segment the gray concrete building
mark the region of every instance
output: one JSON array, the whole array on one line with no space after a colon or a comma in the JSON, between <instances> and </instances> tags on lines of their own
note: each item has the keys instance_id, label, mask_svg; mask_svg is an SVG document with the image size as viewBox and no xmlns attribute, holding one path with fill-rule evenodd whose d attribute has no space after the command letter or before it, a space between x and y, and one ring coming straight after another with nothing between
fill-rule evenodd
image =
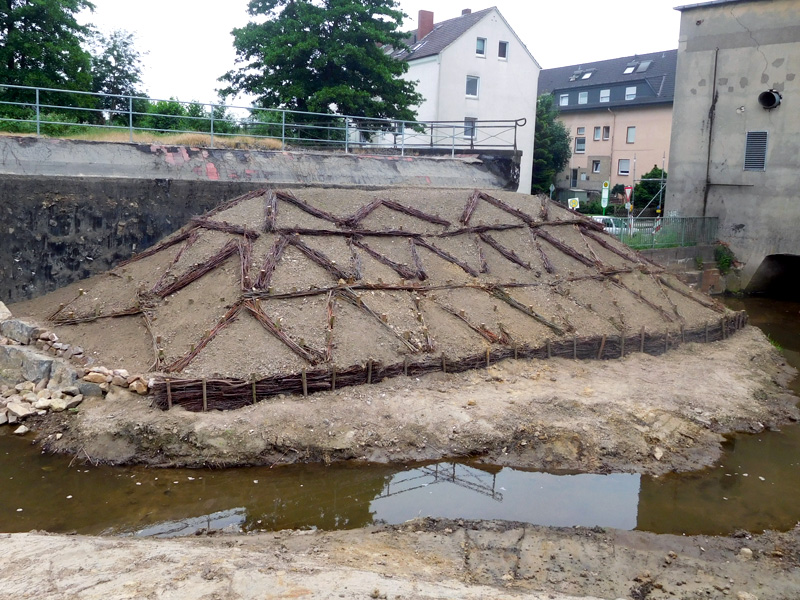
<instances>
[{"instance_id":1,"label":"gray concrete building","mask_svg":"<svg viewBox=\"0 0 800 600\"><path fill-rule=\"evenodd\" d=\"M749 291L760 291L782 275L782 286L795 285L800 271L800 142L800 2L796 0L717 0L678 7L681 17L670 156L670 171L666 211L685 216L720 217L720 239L728 244L741 264L741 286Z\"/></svg>"}]
</instances>

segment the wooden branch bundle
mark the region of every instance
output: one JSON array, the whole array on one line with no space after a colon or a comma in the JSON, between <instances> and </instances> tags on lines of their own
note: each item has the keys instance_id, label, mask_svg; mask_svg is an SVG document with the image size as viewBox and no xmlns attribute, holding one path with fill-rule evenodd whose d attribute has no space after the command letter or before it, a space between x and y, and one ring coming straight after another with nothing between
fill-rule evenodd
<instances>
[{"instance_id":1,"label":"wooden branch bundle","mask_svg":"<svg viewBox=\"0 0 800 600\"><path fill-rule=\"evenodd\" d=\"M347 240L351 255L351 265L356 282L362 280L363 276L363 271L361 257L356 248L353 237L349 237Z\"/></svg>"},{"instance_id":2,"label":"wooden branch bundle","mask_svg":"<svg viewBox=\"0 0 800 600\"><path fill-rule=\"evenodd\" d=\"M519 210L514 208L508 204L483 192L479 193L480 198L498 208L516 217L529 225L535 222L531 217L531 216Z\"/></svg>"},{"instance_id":3,"label":"wooden branch bundle","mask_svg":"<svg viewBox=\"0 0 800 600\"><path fill-rule=\"evenodd\" d=\"M627 291L637 299L645 304L653 310L657 312L668 322L674 322L675 318L661 307L643 296L641 292L637 292L627 286L622 282L613 277L610 277L606 280L619 288Z\"/></svg>"},{"instance_id":4,"label":"wooden branch bundle","mask_svg":"<svg viewBox=\"0 0 800 600\"><path fill-rule=\"evenodd\" d=\"M485 289L489 293L513 307L531 317L550 328L559 335L564 335L563 329L554 323L550 321L535 311L519 302L498 286L492 286Z\"/></svg>"},{"instance_id":5,"label":"wooden branch bundle","mask_svg":"<svg viewBox=\"0 0 800 600\"><path fill-rule=\"evenodd\" d=\"M419 273L406 265L398 263L372 249L359 239L353 238L353 244L364 251L377 261L391 268L404 279L419 279Z\"/></svg>"},{"instance_id":6,"label":"wooden branch bundle","mask_svg":"<svg viewBox=\"0 0 800 600\"><path fill-rule=\"evenodd\" d=\"M240 258L240 274L241 290L244 291L252 288L252 283L250 275L253 243L251 239L246 237L239 241L238 247Z\"/></svg>"},{"instance_id":7,"label":"wooden branch bundle","mask_svg":"<svg viewBox=\"0 0 800 600\"><path fill-rule=\"evenodd\" d=\"M183 357L174 362L165 369L166 373L183 371L212 340L224 329L236 319L242 307L242 303L240 300L230 308L214 328L201 338L196 347L192 349Z\"/></svg>"},{"instance_id":8,"label":"wooden branch bundle","mask_svg":"<svg viewBox=\"0 0 800 600\"><path fill-rule=\"evenodd\" d=\"M410 251L417 275L417 278L421 281L428 279L428 275L425 271L424 267L417 251L415 238L409 238Z\"/></svg>"},{"instance_id":9,"label":"wooden branch bundle","mask_svg":"<svg viewBox=\"0 0 800 600\"><path fill-rule=\"evenodd\" d=\"M480 273L485 274L489 274L490 270L485 254L483 247L478 238L476 238L475 243L477 247L478 254L480 265Z\"/></svg>"},{"instance_id":10,"label":"wooden branch bundle","mask_svg":"<svg viewBox=\"0 0 800 600\"><path fill-rule=\"evenodd\" d=\"M473 331L492 344L507 343L508 339L508 335L498 335L490 331L488 328L475 325L468 320L465 314L454 310L438 301L434 300L433 302L443 310L462 321Z\"/></svg>"},{"instance_id":11,"label":"wooden branch bundle","mask_svg":"<svg viewBox=\"0 0 800 600\"><path fill-rule=\"evenodd\" d=\"M245 201L258 197L267 193L267 190L260 188L259 189L248 192L223 203L206 213L205 216L210 217L225 211Z\"/></svg>"},{"instance_id":12,"label":"wooden branch bundle","mask_svg":"<svg viewBox=\"0 0 800 600\"><path fill-rule=\"evenodd\" d=\"M157 289L151 290L154 295L163 298L180 290L203 276L213 270L234 254L238 252L238 242L235 240L230 240L220 251L205 262L194 266L171 284L166 286L161 286Z\"/></svg>"},{"instance_id":13,"label":"wooden branch bundle","mask_svg":"<svg viewBox=\"0 0 800 600\"><path fill-rule=\"evenodd\" d=\"M69 316L69 312L66 317L57 315L49 319L53 323L57 325L76 325L76 324L93 322L101 319L114 318L137 315L142 312L142 308L137 305L113 313L105 314L99 314L82 317Z\"/></svg>"},{"instance_id":14,"label":"wooden branch bundle","mask_svg":"<svg viewBox=\"0 0 800 600\"><path fill-rule=\"evenodd\" d=\"M421 220L447 227L451 226L450 222L440 217L426 213L422 211L409 207L388 199L385 199L381 201L384 206L391 209L417 218Z\"/></svg>"},{"instance_id":15,"label":"wooden branch bundle","mask_svg":"<svg viewBox=\"0 0 800 600\"><path fill-rule=\"evenodd\" d=\"M298 344L276 326L272 320L263 310L259 300L245 300L244 307L261 323L264 328L296 354L311 364L315 365L325 361L325 357L324 353L312 348Z\"/></svg>"},{"instance_id":16,"label":"wooden branch bundle","mask_svg":"<svg viewBox=\"0 0 800 600\"><path fill-rule=\"evenodd\" d=\"M480 354L443 362L440 356L421 357L415 361L384 365L370 360L369 366L355 365L341 369L324 368L306 371L305 375L296 373L282 374L254 380L220 379L188 379L158 378L153 387L154 405L163 409L168 409L167 384L169 380L171 403L192 411L204 410L204 395L207 410L229 410L249 405L253 402L254 388L257 399L261 400L279 394L301 394L305 390L309 393L347 386L360 385L402 375L417 376L439 371L458 372L484 367L488 364L516 356L523 359L545 359L549 357L575 358L588 360L620 358L624 353L629 354L636 349L652 355L659 355L683 342L680 335L671 336L668 331L643 336L639 333L629 335L563 339L537 347L521 346L497 348ZM724 316L711 330L704 327L683 331L684 343L698 343L722 340L723 336L746 326L747 318L744 312Z\"/></svg>"},{"instance_id":17,"label":"wooden branch bundle","mask_svg":"<svg viewBox=\"0 0 800 600\"><path fill-rule=\"evenodd\" d=\"M320 252L311 248L301 241L295 236L287 238L290 245L295 247L308 257L313 262L320 266L327 271L338 280L350 281L355 279L353 274L342 270L331 260L327 256Z\"/></svg>"},{"instance_id":18,"label":"wooden branch bundle","mask_svg":"<svg viewBox=\"0 0 800 600\"><path fill-rule=\"evenodd\" d=\"M577 260L588 267L599 269L601 266L591 259L578 252L571 247L559 240L543 229L539 229L536 234L563 253Z\"/></svg>"},{"instance_id":19,"label":"wooden branch bundle","mask_svg":"<svg viewBox=\"0 0 800 600\"><path fill-rule=\"evenodd\" d=\"M407 349L413 353L419 352L420 348L415 345L398 333L383 320L378 313L377 313L364 303L362 299L351 289L345 287L337 290L336 295L346 300L370 316L402 343Z\"/></svg>"},{"instance_id":20,"label":"wooden branch bundle","mask_svg":"<svg viewBox=\"0 0 800 600\"><path fill-rule=\"evenodd\" d=\"M725 311L724 307L717 302L713 301L707 301L686 290L682 289L661 275L659 279L663 285L687 298L696 302L707 308L719 313L724 313Z\"/></svg>"},{"instance_id":21,"label":"wooden branch bundle","mask_svg":"<svg viewBox=\"0 0 800 600\"><path fill-rule=\"evenodd\" d=\"M427 249L438 256L449 262L458 266L468 274L474 277L478 277L478 273L473 270L469 265L443 250L421 238L417 238L415 243Z\"/></svg>"},{"instance_id":22,"label":"wooden branch bundle","mask_svg":"<svg viewBox=\"0 0 800 600\"><path fill-rule=\"evenodd\" d=\"M277 207L277 197L274 191L270 190L266 193L265 200L265 205L264 210L265 214L264 219L264 226L263 228L265 232L273 232L276 228L277 218L278 214Z\"/></svg>"},{"instance_id":23,"label":"wooden branch bundle","mask_svg":"<svg viewBox=\"0 0 800 600\"><path fill-rule=\"evenodd\" d=\"M185 252L192 247L199 238L199 229L194 228L185 243L161 276L154 285L152 289L156 289L162 287L167 278L170 276L173 268L180 260Z\"/></svg>"},{"instance_id":24,"label":"wooden branch bundle","mask_svg":"<svg viewBox=\"0 0 800 600\"><path fill-rule=\"evenodd\" d=\"M119 263L115 269L125 266L132 263L154 255L163 250L186 240L190 237L195 228L193 227L162 242L151 248L133 256L126 260Z\"/></svg>"},{"instance_id":25,"label":"wooden branch bundle","mask_svg":"<svg viewBox=\"0 0 800 600\"><path fill-rule=\"evenodd\" d=\"M610 243L594 230L589 228L584 224L580 225L581 233L588 237L606 249L614 253L628 261L636 263L642 263L637 254L632 251L625 246L624 245L625 251Z\"/></svg>"},{"instance_id":26,"label":"wooden branch bundle","mask_svg":"<svg viewBox=\"0 0 800 600\"><path fill-rule=\"evenodd\" d=\"M307 213L313 216L326 221L339 225L341 224L341 220L332 214L317 208L300 200L290 192L282 191L277 191L276 193L277 199L284 201L293 205Z\"/></svg>"},{"instance_id":27,"label":"wooden branch bundle","mask_svg":"<svg viewBox=\"0 0 800 600\"><path fill-rule=\"evenodd\" d=\"M354 228L370 214L379 207L383 205L383 201L377 198L367 204L362 206L352 215L342 221L343 225L350 228Z\"/></svg>"},{"instance_id":28,"label":"wooden branch bundle","mask_svg":"<svg viewBox=\"0 0 800 600\"><path fill-rule=\"evenodd\" d=\"M236 235L240 235L250 239L257 239L260 235L260 233L242 226L234 225L224 221L216 221L203 217L192 217L191 223L203 229L213 230Z\"/></svg>"},{"instance_id":29,"label":"wooden branch bundle","mask_svg":"<svg viewBox=\"0 0 800 600\"><path fill-rule=\"evenodd\" d=\"M531 270L530 264L524 261L512 250L506 248L499 243L486 233L482 233L477 235L482 241L489 245L508 260L517 264L526 269Z\"/></svg>"},{"instance_id":30,"label":"wooden branch bundle","mask_svg":"<svg viewBox=\"0 0 800 600\"><path fill-rule=\"evenodd\" d=\"M473 213L477 207L478 202L480 198L480 191L476 189L471 195L459 220L463 225L468 225Z\"/></svg>"},{"instance_id":31,"label":"wooden branch bundle","mask_svg":"<svg viewBox=\"0 0 800 600\"><path fill-rule=\"evenodd\" d=\"M540 255L542 262L543 267L548 274L555 274L556 271L545 252L541 244L538 240L538 232L533 229L529 228L530 233L533 241Z\"/></svg>"},{"instance_id":32,"label":"wooden branch bundle","mask_svg":"<svg viewBox=\"0 0 800 600\"><path fill-rule=\"evenodd\" d=\"M527 225L505 224L499 225L484 225L462 228L455 230L432 235L427 237L433 237L444 238L455 237L465 235L477 234L495 231L499 231L499 232L524 228Z\"/></svg>"},{"instance_id":33,"label":"wooden branch bundle","mask_svg":"<svg viewBox=\"0 0 800 600\"><path fill-rule=\"evenodd\" d=\"M284 236L281 236L275 240L270 251L266 256L261 269L253 287L258 290L266 290L268 287L275 269L277 265L280 261L285 250L289 243L288 238Z\"/></svg>"},{"instance_id":34,"label":"wooden branch bundle","mask_svg":"<svg viewBox=\"0 0 800 600\"><path fill-rule=\"evenodd\" d=\"M549 222L549 199L543 196L539 199L541 200L541 205L540 210L539 217L542 222Z\"/></svg>"}]
</instances>

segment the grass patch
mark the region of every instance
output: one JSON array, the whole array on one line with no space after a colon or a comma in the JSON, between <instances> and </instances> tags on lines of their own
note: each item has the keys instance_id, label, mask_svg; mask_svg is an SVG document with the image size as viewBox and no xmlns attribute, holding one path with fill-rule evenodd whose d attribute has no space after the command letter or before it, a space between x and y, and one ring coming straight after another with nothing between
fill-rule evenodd
<instances>
[{"instance_id":1,"label":"grass patch","mask_svg":"<svg viewBox=\"0 0 800 600\"><path fill-rule=\"evenodd\" d=\"M94 128L83 126L70 126L66 124L59 127L65 130L56 135L46 135L43 130L43 137L54 137L87 141L122 143L131 143L131 134L127 128ZM163 133L148 131L134 131L132 137L133 143L144 143L164 145L176 145L207 148L211 147L211 134L197 133ZM278 150L282 148L281 141L273 138L258 138L240 135L214 135L213 146L219 148L263 150ZM32 131L1 131L0 135L19 136L30 136L35 135L35 125Z\"/></svg>"},{"instance_id":2,"label":"grass patch","mask_svg":"<svg viewBox=\"0 0 800 600\"><path fill-rule=\"evenodd\" d=\"M767 339L771 345L775 348L780 351L784 350L783 349L782 345L774 339L772 338L770 334L767 334Z\"/></svg>"}]
</instances>

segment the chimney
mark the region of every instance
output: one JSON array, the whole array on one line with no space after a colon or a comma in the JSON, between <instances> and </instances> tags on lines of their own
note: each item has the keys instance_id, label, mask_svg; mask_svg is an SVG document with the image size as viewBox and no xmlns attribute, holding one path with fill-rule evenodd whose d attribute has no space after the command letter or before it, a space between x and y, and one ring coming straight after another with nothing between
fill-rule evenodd
<instances>
[{"instance_id":1,"label":"chimney","mask_svg":"<svg viewBox=\"0 0 800 600\"><path fill-rule=\"evenodd\" d=\"M471 9L467 8L462 10L462 16L467 15L472 13Z\"/></svg>"},{"instance_id":2,"label":"chimney","mask_svg":"<svg viewBox=\"0 0 800 600\"><path fill-rule=\"evenodd\" d=\"M432 11L420 10L418 14L418 21L417 40L420 40L432 31L434 27L434 14Z\"/></svg>"}]
</instances>

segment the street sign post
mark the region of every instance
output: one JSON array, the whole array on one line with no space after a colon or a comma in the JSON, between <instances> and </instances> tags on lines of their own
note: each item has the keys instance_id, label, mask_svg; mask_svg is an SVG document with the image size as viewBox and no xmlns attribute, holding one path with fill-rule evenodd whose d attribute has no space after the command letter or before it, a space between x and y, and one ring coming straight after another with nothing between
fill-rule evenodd
<instances>
[{"instance_id":1,"label":"street sign post","mask_svg":"<svg viewBox=\"0 0 800 600\"><path fill-rule=\"evenodd\" d=\"M605 215L605 210L608 205L609 199L609 181L604 181L603 183L601 201L601 205L603 209L603 215Z\"/></svg>"}]
</instances>

